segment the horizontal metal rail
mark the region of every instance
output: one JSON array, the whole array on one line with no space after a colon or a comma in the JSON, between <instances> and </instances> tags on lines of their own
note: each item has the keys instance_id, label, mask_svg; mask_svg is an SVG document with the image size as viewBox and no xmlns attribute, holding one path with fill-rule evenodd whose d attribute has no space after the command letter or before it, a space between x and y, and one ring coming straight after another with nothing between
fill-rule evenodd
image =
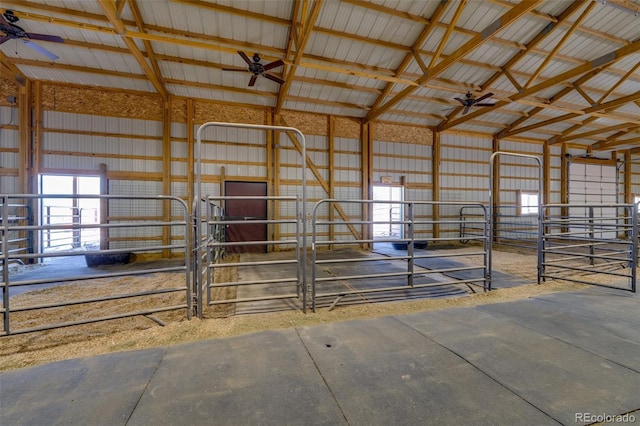
<instances>
[{"instance_id":1,"label":"horizontal metal rail","mask_svg":"<svg viewBox=\"0 0 640 426\"><path fill-rule=\"evenodd\" d=\"M203 303L203 307L227 304L286 299L303 299L301 305L305 309L303 282L304 277L301 259L303 255L302 250L304 238L301 231L302 206L298 197L292 196L205 196L202 200L205 213L204 222L207 226L205 234L206 243L201 246L204 251L199 279L202 283L199 289ZM295 259L266 260L262 259L251 260L243 253L239 254L240 258L233 261L226 259L229 250L238 250L242 252L244 248L262 246L275 250L282 247L293 249ZM227 204L234 201L263 201L273 208L266 217L248 217L240 220L227 214ZM228 227L236 225L240 226L249 224L254 225L264 225L268 230L266 239L254 240L228 241L226 231ZM238 293L232 299L216 293L214 301L213 289L228 289L237 292L252 286L251 291L260 291L274 285L287 292L287 295L277 294L265 296L246 297ZM257 267L266 268L277 268L280 278L268 279L251 279ZM293 226L295 230L293 239L277 238L274 231L285 225ZM296 213L296 219L276 217L276 212L284 210L286 206L293 207ZM230 280L222 273L230 274L236 268L239 279ZM242 274L247 274L243 280L239 278Z\"/></svg>"},{"instance_id":2,"label":"horizontal metal rail","mask_svg":"<svg viewBox=\"0 0 640 426\"><path fill-rule=\"evenodd\" d=\"M557 279L625 290L636 292L636 272L638 261L638 206L630 204L586 204L582 205L570 204L551 204L543 206L541 245L539 260L540 280Z\"/></svg>"},{"instance_id":3,"label":"horizontal metal rail","mask_svg":"<svg viewBox=\"0 0 640 426\"><path fill-rule=\"evenodd\" d=\"M36 275L27 279L15 279L9 272L7 267L3 268L1 285L3 326L0 335L11 335L58 328L175 310L184 310L187 318L191 318L192 304L190 277L191 225L187 205L181 198L168 196L71 195L67 194L11 194L0 196L0 231L2 235L2 264L7 265L11 262L24 262L75 256L86 256L106 257L114 255L141 253L147 255L177 252L184 255L184 264L147 268L134 266L126 270L118 269L83 275L74 274L72 270L61 276ZM99 250L64 250L53 252L44 252L36 248L27 252L18 252L9 248L5 236L11 233L29 233L50 234L64 230L76 233L88 229L101 229L107 240L101 245L108 246L110 242L109 235L119 228L137 228L156 238L171 237L172 229L178 228L184 236L183 242L179 244L163 244L147 245L147 239L130 239L116 241L121 247ZM141 289L135 292L120 293L107 282L97 284L103 294L94 296L47 303L33 303L13 306L11 295L12 290L28 290L34 286L55 286L62 293L66 283L90 280L140 276L168 272L180 272L184 274L185 286L168 285L152 289ZM25 208L42 211L44 200L61 199L69 200L90 199L105 203L107 217L114 217L107 212L111 206L117 204L117 208L131 211L126 221L83 224L80 220L70 223L46 223L38 224L28 215L21 215L30 218L26 221L2 220L10 217L10 207L18 205ZM106 304L105 309L112 310L112 315L93 316L89 310L79 313L75 320L59 323L52 323L44 315L40 325L26 327L19 325L20 313L44 311L55 308L98 304L126 299L155 304L147 309L127 312L113 312L116 308ZM150 213L158 210L157 216L162 216L165 208L172 210L178 209L183 220L146 220ZM167 294L182 294L183 303L160 301L153 297ZM24 204L14 203L10 200L20 200ZM138 221L135 214L141 215Z\"/></svg>"},{"instance_id":4,"label":"horizontal metal rail","mask_svg":"<svg viewBox=\"0 0 640 426\"><path fill-rule=\"evenodd\" d=\"M491 272L487 269L489 253L487 249L488 231L486 207L478 203L411 201L322 199L314 205L312 217L312 257L311 278L312 310L316 309L316 300L320 297L402 290L410 290L416 288L444 286L465 283L482 283L483 289L490 289ZM484 234L472 238L482 243L482 249L467 255L483 256L483 266L475 267L460 267L440 269L416 270L416 261L437 257L458 257L461 253L456 253L451 256L440 254L438 256L416 253L414 248L416 243L458 242L463 239L461 235L457 237L417 237L419 231L429 231L436 226L451 226L456 227L464 222L458 219L448 220L424 220L416 217L416 210L424 207L433 209L434 205L460 207L471 206L483 212L484 221L474 220L476 224L483 223ZM375 257L367 259L361 257L318 259L318 249L325 246L382 243L380 242L407 243L407 256L397 256ZM395 220L390 215L390 221L372 220L319 220L319 211L324 208L331 209L336 203L345 210L354 206L364 209L371 205L384 203L397 205L401 203L406 216L400 220ZM318 277L318 268L322 266L359 263L366 265L372 260L400 261L404 269L396 272L385 272L365 271L359 274L335 274L325 277ZM414 279L432 274L450 274L477 269L481 272L480 277L466 280L455 280L425 284L417 284ZM327 239L320 237L319 228L358 226L361 231L361 237L353 237L346 239ZM400 224L404 227L403 238L368 238L374 225L394 225ZM383 287L372 288L351 288L349 282L380 280L389 280L389 284ZM323 286L329 282L335 282L345 285L346 289L338 291ZM405 281L407 285L399 286L394 278L399 278Z\"/></svg>"}]
</instances>

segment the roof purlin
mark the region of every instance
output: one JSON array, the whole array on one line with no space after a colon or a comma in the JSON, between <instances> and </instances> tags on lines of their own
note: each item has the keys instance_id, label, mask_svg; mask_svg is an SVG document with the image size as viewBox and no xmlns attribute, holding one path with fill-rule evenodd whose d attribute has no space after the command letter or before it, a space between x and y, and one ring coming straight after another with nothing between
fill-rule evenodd
<instances>
[{"instance_id":1,"label":"roof purlin","mask_svg":"<svg viewBox=\"0 0 640 426\"><path fill-rule=\"evenodd\" d=\"M468 53L479 46L498 32L512 24L535 7L541 0L526 0L511 9L467 42L453 54L439 63L415 82L419 85L424 84L446 70L458 61ZM371 111L366 118L366 122L371 121L378 117L409 94L416 90L417 86L409 86L383 105Z\"/></svg>"}]
</instances>

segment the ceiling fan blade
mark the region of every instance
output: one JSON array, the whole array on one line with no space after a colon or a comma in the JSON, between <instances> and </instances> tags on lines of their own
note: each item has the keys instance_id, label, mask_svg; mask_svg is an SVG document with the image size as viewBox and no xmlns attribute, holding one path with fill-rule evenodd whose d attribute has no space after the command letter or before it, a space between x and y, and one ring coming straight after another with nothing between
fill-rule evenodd
<instances>
[{"instance_id":1,"label":"ceiling fan blade","mask_svg":"<svg viewBox=\"0 0 640 426\"><path fill-rule=\"evenodd\" d=\"M51 52L40 46L26 39L22 39L20 40L28 46L42 54L53 60L55 60L59 59L59 57Z\"/></svg>"},{"instance_id":2,"label":"ceiling fan blade","mask_svg":"<svg viewBox=\"0 0 640 426\"><path fill-rule=\"evenodd\" d=\"M490 107L492 107L496 105L495 103L475 103L475 106Z\"/></svg>"},{"instance_id":3,"label":"ceiling fan blade","mask_svg":"<svg viewBox=\"0 0 640 426\"><path fill-rule=\"evenodd\" d=\"M494 95L494 94L490 92L476 99L475 101L476 105L478 102L484 101L483 100L488 98Z\"/></svg>"},{"instance_id":4,"label":"ceiling fan blade","mask_svg":"<svg viewBox=\"0 0 640 426\"><path fill-rule=\"evenodd\" d=\"M270 63L263 66L263 68L265 71L284 65L284 62L281 60L277 60L275 61Z\"/></svg>"},{"instance_id":5,"label":"ceiling fan blade","mask_svg":"<svg viewBox=\"0 0 640 426\"><path fill-rule=\"evenodd\" d=\"M28 37L33 40L47 41L50 42L64 43L64 41L61 37L52 35L39 34L33 33L28 33Z\"/></svg>"},{"instance_id":6,"label":"ceiling fan blade","mask_svg":"<svg viewBox=\"0 0 640 426\"><path fill-rule=\"evenodd\" d=\"M11 38L8 36L3 36L5 37L0 37L0 44L4 43L5 42Z\"/></svg>"},{"instance_id":7,"label":"ceiling fan blade","mask_svg":"<svg viewBox=\"0 0 640 426\"><path fill-rule=\"evenodd\" d=\"M271 74L267 73L263 73L262 75L266 78L267 78L279 84L284 84L285 82L284 80Z\"/></svg>"},{"instance_id":8,"label":"ceiling fan blade","mask_svg":"<svg viewBox=\"0 0 640 426\"><path fill-rule=\"evenodd\" d=\"M462 99L458 97L454 97L454 99L461 103L464 106L466 106L466 104L465 100Z\"/></svg>"},{"instance_id":9,"label":"ceiling fan blade","mask_svg":"<svg viewBox=\"0 0 640 426\"><path fill-rule=\"evenodd\" d=\"M255 85L257 79L257 75L252 75L248 85L250 87Z\"/></svg>"},{"instance_id":10,"label":"ceiling fan blade","mask_svg":"<svg viewBox=\"0 0 640 426\"><path fill-rule=\"evenodd\" d=\"M241 51L238 51L238 53L248 65L252 65L253 63L245 53Z\"/></svg>"},{"instance_id":11,"label":"ceiling fan blade","mask_svg":"<svg viewBox=\"0 0 640 426\"><path fill-rule=\"evenodd\" d=\"M236 71L243 72L247 72L249 71L245 68L222 68L223 71Z\"/></svg>"},{"instance_id":12,"label":"ceiling fan blade","mask_svg":"<svg viewBox=\"0 0 640 426\"><path fill-rule=\"evenodd\" d=\"M464 111L463 109L462 115L463 115L467 114L470 108L470 105L466 105L468 106L465 106Z\"/></svg>"}]
</instances>

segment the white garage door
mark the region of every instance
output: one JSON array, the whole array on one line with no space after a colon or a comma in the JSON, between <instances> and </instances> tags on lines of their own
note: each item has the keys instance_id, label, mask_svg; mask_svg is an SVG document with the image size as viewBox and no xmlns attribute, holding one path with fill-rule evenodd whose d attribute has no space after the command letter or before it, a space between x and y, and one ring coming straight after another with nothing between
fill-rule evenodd
<instances>
[{"instance_id":1,"label":"white garage door","mask_svg":"<svg viewBox=\"0 0 640 426\"><path fill-rule=\"evenodd\" d=\"M612 165L606 165L572 162L569 168L569 203L573 205L587 204L592 205L610 205L616 203L616 167ZM615 238L616 233L611 229L615 229L616 219L616 207L598 207L593 209L594 222L601 225L595 227L596 232L594 236L598 238ZM585 208L570 208L571 217L589 217L589 210Z\"/></svg>"}]
</instances>

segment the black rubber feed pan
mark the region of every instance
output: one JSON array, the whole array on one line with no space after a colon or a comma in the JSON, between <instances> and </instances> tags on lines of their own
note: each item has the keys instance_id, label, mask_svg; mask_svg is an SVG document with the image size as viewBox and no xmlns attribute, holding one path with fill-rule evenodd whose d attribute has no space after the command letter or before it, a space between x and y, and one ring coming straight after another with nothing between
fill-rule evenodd
<instances>
[{"instance_id":1,"label":"black rubber feed pan","mask_svg":"<svg viewBox=\"0 0 640 426\"><path fill-rule=\"evenodd\" d=\"M392 245L394 249L399 250L407 250L408 246L408 242L393 242ZM414 248L417 249L426 249L428 245L428 241L414 241Z\"/></svg>"},{"instance_id":2,"label":"black rubber feed pan","mask_svg":"<svg viewBox=\"0 0 640 426\"><path fill-rule=\"evenodd\" d=\"M103 253L101 254L85 254L86 263L88 267L93 267L107 265L112 265L127 264L131 262L133 257L131 253Z\"/></svg>"}]
</instances>

